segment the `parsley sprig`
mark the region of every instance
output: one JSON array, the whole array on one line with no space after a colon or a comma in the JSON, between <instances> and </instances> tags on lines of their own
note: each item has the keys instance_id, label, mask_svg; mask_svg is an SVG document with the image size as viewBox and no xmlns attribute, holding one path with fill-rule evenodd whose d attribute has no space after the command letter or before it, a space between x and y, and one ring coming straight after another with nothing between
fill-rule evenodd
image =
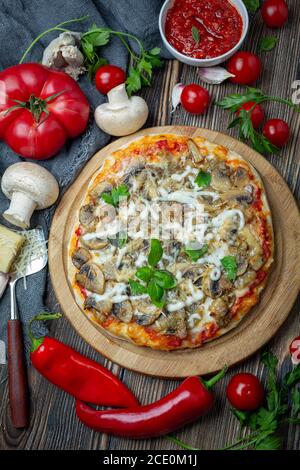
<instances>
[{"instance_id":1,"label":"parsley sprig","mask_svg":"<svg viewBox=\"0 0 300 470\"><path fill-rule=\"evenodd\" d=\"M81 35L80 46L85 59L85 66L91 79L94 77L95 73L100 66L106 64L107 60L101 56L101 48L109 43L110 39L114 36L120 40L129 53L131 61L131 67L129 68L128 77L126 81L126 88L129 95L139 90L143 86L150 86L153 72L154 69L162 66L163 62L159 56L160 52L160 47L155 47L150 50L146 50L142 42L139 38L129 33L121 31L117 31L110 28L99 27L94 23L88 30ZM19 63L22 63L29 52L36 43L47 34L54 31L63 32L70 32L70 30L65 28L66 25L86 20L88 16L73 19L58 24L41 33L28 47L24 53ZM132 48L129 41L135 42L139 48L137 54Z\"/></svg>"},{"instance_id":2,"label":"parsley sprig","mask_svg":"<svg viewBox=\"0 0 300 470\"><path fill-rule=\"evenodd\" d=\"M274 102L284 104L288 106L299 113L300 113L300 106L294 104L291 100L267 95L260 90L252 87L248 87L245 93L229 95L222 100L216 103L220 107L227 110L232 114L236 114L239 110L239 115L232 120L228 127L229 129L237 127L239 131L239 136L242 141L250 141L254 149L260 153L264 154L267 153L276 153L280 150L275 146L261 133L254 129L251 119L251 112L256 105L266 102ZM242 105L248 102L254 102L252 108L248 110L241 109Z\"/></svg>"},{"instance_id":3,"label":"parsley sprig","mask_svg":"<svg viewBox=\"0 0 300 470\"><path fill-rule=\"evenodd\" d=\"M145 282L143 284L130 278L129 283L132 295L148 294L153 304L159 308L163 308L166 302L166 291L175 288L177 284L176 278L169 271L155 268L163 256L163 249L160 241L156 239L152 239L148 256L148 265L140 268L136 271L135 275L139 280Z\"/></svg>"},{"instance_id":4,"label":"parsley sprig","mask_svg":"<svg viewBox=\"0 0 300 470\"><path fill-rule=\"evenodd\" d=\"M246 412L232 409L233 414L240 422L243 427L247 427L251 432L241 438L235 442L219 450L240 450L248 448L255 450L276 450L282 448L282 440L279 434L280 427L285 423L300 424L300 392L298 386L300 382L300 363L284 376L283 381L279 383L277 377L277 373L278 359L271 351L264 351L261 356L261 360L267 370L267 392L265 402L258 410L251 412ZM198 448L194 448L172 436L166 437L184 449L202 450Z\"/></svg>"},{"instance_id":5,"label":"parsley sprig","mask_svg":"<svg viewBox=\"0 0 300 470\"><path fill-rule=\"evenodd\" d=\"M81 45L84 53L89 74L92 78L98 67L103 64L104 59L99 54L99 48L107 44L110 40L112 36L116 36L122 43L129 53L131 60L131 65L126 82L126 88L129 95L139 90L143 86L150 86L152 75L154 69L162 66L162 61L159 56L160 52L160 48L156 47L148 51L144 47L143 43L135 36L129 33L113 30L109 28L101 28L94 24L87 32L83 33L81 40ZM129 40L136 42L140 50L137 54L130 45Z\"/></svg>"}]
</instances>

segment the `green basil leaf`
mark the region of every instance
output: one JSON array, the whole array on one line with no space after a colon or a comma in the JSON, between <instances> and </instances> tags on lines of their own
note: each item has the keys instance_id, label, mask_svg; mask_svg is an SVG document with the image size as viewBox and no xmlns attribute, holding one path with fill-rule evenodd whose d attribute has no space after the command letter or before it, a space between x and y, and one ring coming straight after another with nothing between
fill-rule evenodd
<instances>
[{"instance_id":1,"label":"green basil leaf","mask_svg":"<svg viewBox=\"0 0 300 470\"><path fill-rule=\"evenodd\" d=\"M128 188L126 184L122 184L116 188L113 188L111 192L115 208L119 203L120 201L120 199L124 198L124 199L128 197L129 196L129 192Z\"/></svg>"},{"instance_id":2,"label":"green basil leaf","mask_svg":"<svg viewBox=\"0 0 300 470\"><path fill-rule=\"evenodd\" d=\"M205 244L199 249L194 249L186 247L185 250L185 252L193 262L195 262L206 254L208 250L208 246L209 245Z\"/></svg>"},{"instance_id":3,"label":"green basil leaf","mask_svg":"<svg viewBox=\"0 0 300 470\"><path fill-rule=\"evenodd\" d=\"M255 13L260 7L260 1L258 0L243 0L243 2L245 5L247 9L250 13Z\"/></svg>"},{"instance_id":4,"label":"green basil leaf","mask_svg":"<svg viewBox=\"0 0 300 470\"><path fill-rule=\"evenodd\" d=\"M147 292L150 297L152 303L156 306L160 308L162 308L165 304L164 293L164 289L160 286L158 285L154 279L151 279L149 283L147 288Z\"/></svg>"},{"instance_id":5,"label":"green basil leaf","mask_svg":"<svg viewBox=\"0 0 300 470\"><path fill-rule=\"evenodd\" d=\"M155 270L154 275L154 279L156 283L157 284L161 287L165 289L172 289L177 286L177 282L175 277L173 274L166 270Z\"/></svg>"},{"instance_id":6,"label":"green basil leaf","mask_svg":"<svg viewBox=\"0 0 300 470\"><path fill-rule=\"evenodd\" d=\"M148 264L153 267L156 266L161 259L163 255L163 251L162 246L160 241L156 239L152 239L151 242L150 248L150 252L148 256Z\"/></svg>"},{"instance_id":7,"label":"green basil leaf","mask_svg":"<svg viewBox=\"0 0 300 470\"><path fill-rule=\"evenodd\" d=\"M103 193L102 193L101 197L107 204L112 205L113 205L113 199L111 193L105 192Z\"/></svg>"},{"instance_id":8,"label":"green basil leaf","mask_svg":"<svg viewBox=\"0 0 300 470\"><path fill-rule=\"evenodd\" d=\"M126 184L121 184L121 185L115 188L113 188L111 192L106 192L101 195L102 199L108 204L112 205L116 208L119 204L120 200L128 197L129 195L129 190Z\"/></svg>"},{"instance_id":9,"label":"green basil leaf","mask_svg":"<svg viewBox=\"0 0 300 470\"><path fill-rule=\"evenodd\" d=\"M259 43L259 50L263 52L268 52L274 49L277 44L278 40L279 39L273 36L269 36L261 39Z\"/></svg>"},{"instance_id":10,"label":"green basil leaf","mask_svg":"<svg viewBox=\"0 0 300 470\"><path fill-rule=\"evenodd\" d=\"M233 256L227 256L221 259L221 263L225 271L226 275L229 280L233 281L236 279L237 271L237 262L235 257Z\"/></svg>"},{"instance_id":11,"label":"green basil leaf","mask_svg":"<svg viewBox=\"0 0 300 470\"><path fill-rule=\"evenodd\" d=\"M200 187L206 187L210 185L212 177L210 176L212 175L201 170L198 174L195 180L195 183Z\"/></svg>"},{"instance_id":12,"label":"green basil leaf","mask_svg":"<svg viewBox=\"0 0 300 470\"><path fill-rule=\"evenodd\" d=\"M147 293L147 287L138 282L131 279L129 279L129 283L132 296L133 295L139 295Z\"/></svg>"},{"instance_id":13,"label":"green basil leaf","mask_svg":"<svg viewBox=\"0 0 300 470\"><path fill-rule=\"evenodd\" d=\"M198 28L194 26L192 26L191 30L193 39L196 45L198 45L200 40L200 34Z\"/></svg>"},{"instance_id":14,"label":"green basil leaf","mask_svg":"<svg viewBox=\"0 0 300 470\"><path fill-rule=\"evenodd\" d=\"M153 275L153 270L151 267L145 266L140 268L136 271L135 276L141 280L148 283L152 277Z\"/></svg>"}]
</instances>

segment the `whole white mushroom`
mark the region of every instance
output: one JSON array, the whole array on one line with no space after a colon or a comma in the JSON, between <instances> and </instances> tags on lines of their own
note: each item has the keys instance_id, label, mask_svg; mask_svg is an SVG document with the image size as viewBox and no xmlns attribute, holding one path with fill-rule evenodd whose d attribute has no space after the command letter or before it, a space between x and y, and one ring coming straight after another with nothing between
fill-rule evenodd
<instances>
[{"instance_id":1,"label":"whole white mushroom","mask_svg":"<svg viewBox=\"0 0 300 470\"><path fill-rule=\"evenodd\" d=\"M30 219L34 211L47 208L54 204L58 197L59 193L59 187L57 182L53 175L47 170L37 164L26 162L23 162L14 164L7 168L2 177L1 184L2 191L11 201L9 208L3 213L3 217L12 224L24 229L30 227Z\"/></svg>"},{"instance_id":2,"label":"whole white mushroom","mask_svg":"<svg viewBox=\"0 0 300 470\"><path fill-rule=\"evenodd\" d=\"M108 103L101 104L96 108L94 116L97 124L103 131L113 136L123 136L131 134L140 129L146 122L148 115L148 106L144 99L138 96L128 97L124 83L115 87L108 92Z\"/></svg>"}]
</instances>

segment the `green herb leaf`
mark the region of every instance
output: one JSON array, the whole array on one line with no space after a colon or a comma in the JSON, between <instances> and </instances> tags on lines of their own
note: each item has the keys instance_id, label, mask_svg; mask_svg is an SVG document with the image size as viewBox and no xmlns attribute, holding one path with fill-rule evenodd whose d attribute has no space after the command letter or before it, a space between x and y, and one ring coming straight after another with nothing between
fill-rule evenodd
<instances>
[{"instance_id":1,"label":"green herb leaf","mask_svg":"<svg viewBox=\"0 0 300 470\"><path fill-rule=\"evenodd\" d=\"M129 190L126 184L121 184L121 185L115 188L113 188L111 192L106 192L102 193L101 197L106 203L114 206L114 208L118 206L121 200L127 198L129 195Z\"/></svg>"},{"instance_id":2,"label":"green herb leaf","mask_svg":"<svg viewBox=\"0 0 300 470\"><path fill-rule=\"evenodd\" d=\"M133 295L139 295L147 293L147 287L138 282L131 279L129 279L129 283L132 296Z\"/></svg>"},{"instance_id":3,"label":"green herb leaf","mask_svg":"<svg viewBox=\"0 0 300 470\"><path fill-rule=\"evenodd\" d=\"M206 254L208 250L208 246L209 245L205 244L199 249L194 249L186 247L184 251L186 251L185 252L193 262L195 262Z\"/></svg>"},{"instance_id":4,"label":"green herb leaf","mask_svg":"<svg viewBox=\"0 0 300 470\"><path fill-rule=\"evenodd\" d=\"M160 241L156 239L152 239L151 242L150 248L150 252L148 256L148 264L153 267L156 266L161 259L163 255L163 251L162 246Z\"/></svg>"},{"instance_id":5,"label":"green herb leaf","mask_svg":"<svg viewBox=\"0 0 300 470\"><path fill-rule=\"evenodd\" d=\"M147 288L147 292L153 304L158 307L161 308L165 305L164 293L165 293L164 289L159 285L156 283L155 279L151 279L149 283Z\"/></svg>"},{"instance_id":6,"label":"green herb leaf","mask_svg":"<svg viewBox=\"0 0 300 470\"><path fill-rule=\"evenodd\" d=\"M268 52L274 49L277 44L278 40L279 39L273 36L269 36L261 39L259 43L259 50L263 52Z\"/></svg>"},{"instance_id":7,"label":"green herb leaf","mask_svg":"<svg viewBox=\"0 0 300 470\"><path fill-rule=\"evenodd\" d=\"M176 279L173 274L166 270L155 270L154 275L154 279L156 283L157 284L161 287L165 289L172 289L176 287L177 283Z\"/></svg>"},{"instance_id":8,"label":"green herb leaf","mask_svg":"<svg viewBox=\"0 0 300 470\"><path fill-rule=\"evenodd\" d=\"M152 48L149 52L150 55L155 56L159 55L161 51L162 50L158 47L154 47L156 48Z\"/></svg>"},{"instance_id":9,"label":"green herb leaf","mask_svg":"<svg viewBox=\"0 0 300 470\"><path fill-rule=\"evenodd\" d=\"M297 364L292 371L286 374L283 381L284 385L288 388L292 388L293 387L300 382L300 364Z\"/></svg>"},{"instance_id":10,"label":"green herb leaf","mask_svg":"<svg viewBox=\"0 0 300 470\"><path fill-rule=\"evenodd\" d=\"M259 0L243 0L243 2L245 5L247 9L250 13L254 13L260 8L260 4Z\"/></svg>"},{"instance_id":11,"label":"green herb leaf","mask_svg":"<svg viewBox=\"0 0 300 470\"><path fill-rule=\"evenodd\" d=\"M225 271L226 275L229 280L233 281L236 279L237 271L237 262L235 257L233 256L225 256L225 257L221 259L221 263Z\"/></svg>"},{"instance_id":12,"label":"green herb leaf","mask_svg":"<svg viewBox=\"0 0 300 470\"><path fill-rule=\"evenodd\" d=\"M147 283L149 282L153 275L153 270L151 267L145 266L140 268L136 271L135 276L141 280Z\"/></svg>"},{"instance_id":13,"label":"green herb leaf","mask_svg":"<svg viewBox=\"0 0 300 470\"><path fill-rule=\"evenodd\" d=\"M192 26L191 30L193 39L196 45L198 45L200 40L200 34L198 28L197 28L194 26Z\"/></svg>"},{"instance_id":14,"label":"green herb leaf","mask_svg":"<svg viewBox=\"0 0 300 470\"><path fill-rule=\"evenodd\" d=\"M110 38L110 34L111 34L109 29L102 29L101 31L97 31L97 26L95 25L96 26L88 31L92 34L90 34L84 38L84 42L92 44L95 47L100 47L105 45L109 43Z\"/></svg>"},{"instance_id":15,"label":"green herb leaf","mask_svg":"<svg viewBox=\"0 0 300 470\"><path fill-rule=\"evenodd\" d=\"M255 446L255 450L278 450L282 448L282 443L281 439L273 434L267 436L260 440L259 441Z\"/></svg>"},{"instance_id":16,"label":"green herb leaf","mask_svg":"<svg viewBox=\"0 0 300 470\"><path fill-rule=\"evenodd\" d=\"M128 93L129 97L132 93L134 93L140 89L142 85L140 72L135 68L134 67L130 67L128 75L126 82L126 89Z\"/></svg>"},{"instance_id":17,"label":"green herb leaf","mask_svg":"<svg viewBox=\"0 0 300 470\"><path fill-rule=\"evenodd\" d=\"M205 172L201 170L198 174L195 180L195 183L200 187L206 187L210 185L212 177L210 173Z\"/></svg>"}]
</instances>

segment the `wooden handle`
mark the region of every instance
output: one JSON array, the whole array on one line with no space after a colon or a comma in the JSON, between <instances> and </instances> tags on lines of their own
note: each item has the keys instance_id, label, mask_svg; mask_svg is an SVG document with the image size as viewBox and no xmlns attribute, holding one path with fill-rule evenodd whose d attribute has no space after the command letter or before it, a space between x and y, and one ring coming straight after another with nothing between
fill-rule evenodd
<instances>
[{"instance_id":1,"label":"wooden handle","mask_svg":"<svg viewBox=\"0 0 300 470\"><path fill-rule=\"evenodd\" d=\"M29 417L28 392L28 388L25 363L24 361L23 346L22 329L20 320L8 320L8 364L9 386L9 396L11 415L13 426L17 428L23 428L28 426Z\"/></svg>"}]
</instances>

